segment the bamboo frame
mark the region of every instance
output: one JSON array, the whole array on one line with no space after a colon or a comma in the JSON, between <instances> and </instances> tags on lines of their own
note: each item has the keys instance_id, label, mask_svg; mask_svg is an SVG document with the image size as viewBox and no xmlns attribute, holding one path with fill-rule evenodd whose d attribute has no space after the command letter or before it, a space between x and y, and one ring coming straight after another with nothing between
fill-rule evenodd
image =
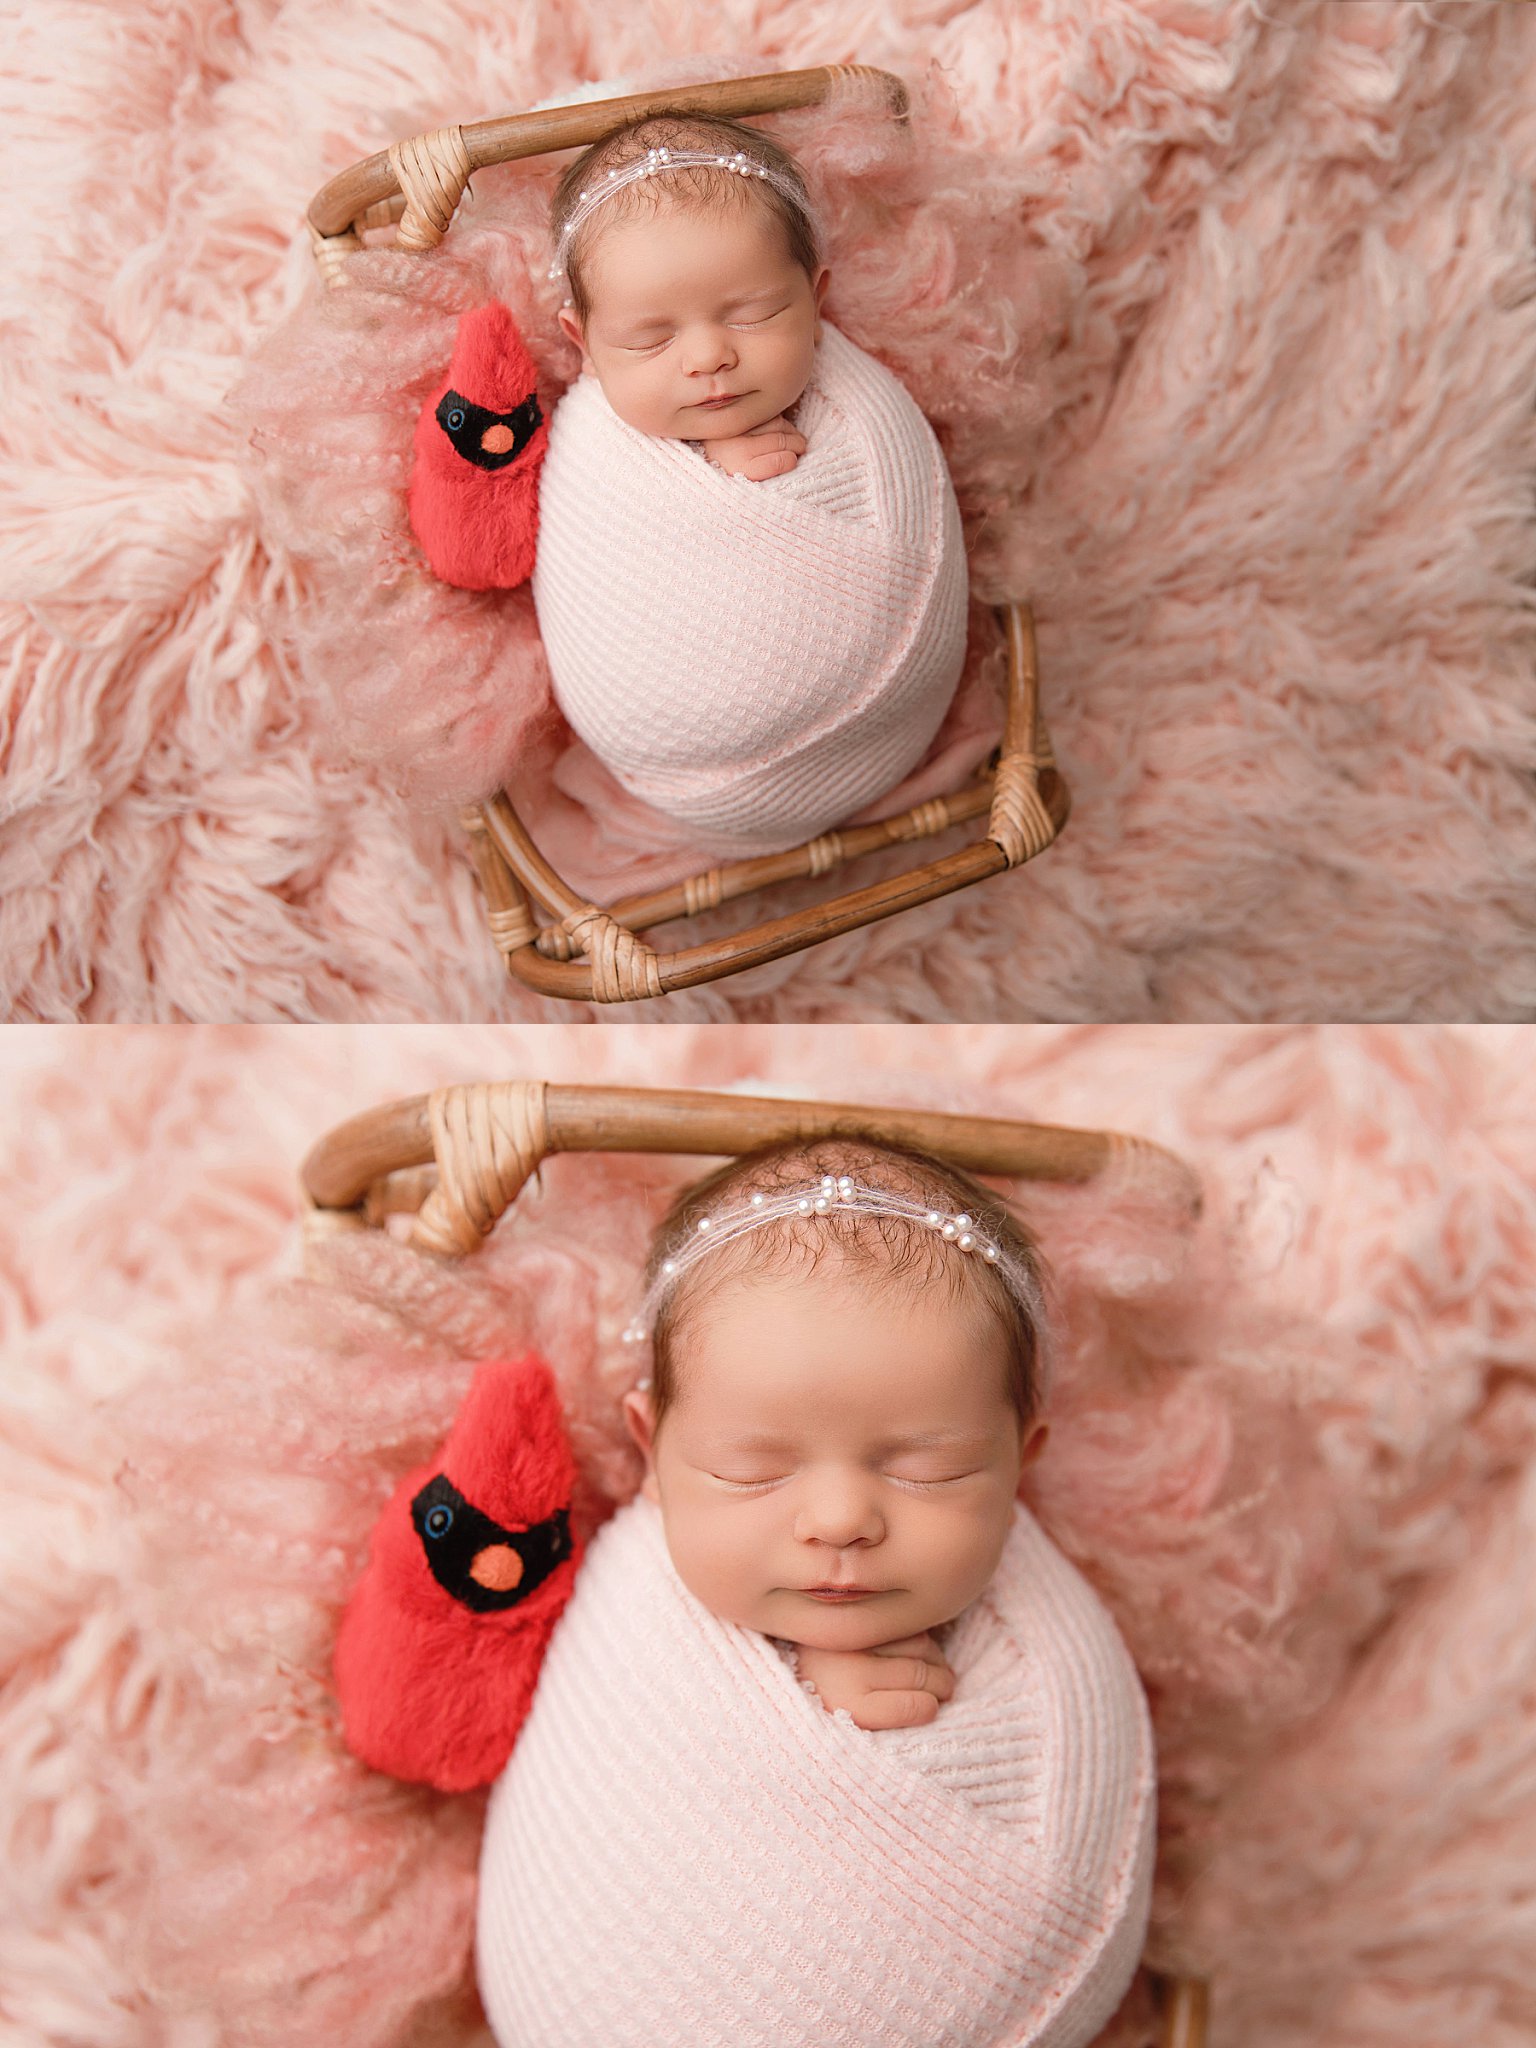
<instances>
[{"instance_id":1,"label":"bamboo frame","mask_svg":"<svg viewBox=\"0 0 1536 2048\"><path fill-rule=\"evenodd\" d=\"M1210 1987L1208 1980L1191 1977L1160 1978L1164 1993L1158 2048L1207 2048L1209 2033Z\"/></svg>"},{"instance_id":2,"label":"bamboo frame","mask_svg":"<svg viewBox=\"0 0 1536 2048\"><path fill-rule=\"evenodd\" d=\"M545 1158L557 1153L602 1151L725 1156L788 1140L854 1134L918 1146L980 1173L1085 1184L1112 1168L1144 1180L1155 1175L1176 1190L1191 1221L1200 1212L1200 1181L1184 1161L1151 1141L1113 1132L882 1106L654 1089L514 1080L448 1088L378 1107L337 1126L314 1146L300 1169L303 1188L317 1218L355 1227L379 1227L388 1213L417 1212L416 1248L459 1255L476 1249Z\"/></svg>"},{"instance_id":3,"label":"bamboo frame","mask_svg":"<svg viewBox=\"0 0 1536 2048\"><path fill-rule=\"evenodd\" d=\"M545 997L601 1003L643 1000L715 980L798 951L1023 864L1055 842L1070 813L1070 791L1056 767L1040 705L1033 617L1027 604L1000 607L1008 637L1010 666L1004 735L991 777L898 816L825 834L788 852L711 868L671 887L601 906L587 901L547 864L504 792L464 814L494 940L513 976ZM908 92L901 78L871 66L845 65L757 75L518 114L430 132L372 156L331 180L312 202L307 215L316 262L327 284L340 286L367 229L397 223L396 247L424 252L442 239L475 168L589 145L636 118L664 111L744 117L819 104L835 91L864 87L897 120L909 116ZM883 847L933 836L986 810L986 833L960 850L902 874L724 938L660 953L636 933L729 902L771 883L821 874Z\"/></svg>"},{"instance_id":4,"label":"bamboo frame","mask_svg":"<svg viewBox=\"0 0 1536 2048\"><path fill-rule=\"evenodd\" d=\"M919 1146L977 1172L1031 1179L1087 1183L1110 1169L1157 1176L1177 1190L1191 1222L1202 1206L1199 1179L1183 1160L1148 1140L1113 1132L889 1107L669 1090L515 1081L452 1087L380 1106L336 1126L313 1147L300 1168L312 1237L383 1226L389 1214L414 1213L413 1245L430 1253L459 1257L480 1245L544 1159L557 1152L615 1151L722 1156L789 1139L860 1135ZM1208 2048L1209 1986L1202 1979L1152 1975L1158 1994L1159 2048Z\"/></svg>"},{"instance_id":5,"label":"bamboo frame","mask_svg":"<svg viewBox=\"0 0 1536 2048\"><path fill-rule=\"evenodd\" d=\"M401 245L423 249L439 241L472 171L497 163L585 147L633 120L664 112L741 118L822 104L833 92L865 85L896 119L907 119L910 100L903 80L871 65L820 66L681 86L487 119L467 126L442 129L368 157L330 180L311 202L306 219L315 237L332 242L401 216ZM465 170L444 218L441 201L451 186L461 154Z\"/></svg>"}]
</instances>

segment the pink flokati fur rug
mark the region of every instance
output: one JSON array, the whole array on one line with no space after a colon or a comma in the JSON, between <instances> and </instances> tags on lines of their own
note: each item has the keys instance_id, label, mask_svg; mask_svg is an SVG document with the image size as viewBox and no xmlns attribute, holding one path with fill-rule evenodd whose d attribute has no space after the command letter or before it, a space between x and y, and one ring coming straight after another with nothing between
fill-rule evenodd
<instances>
[{"instance_id":1,"label":"pink flokati fur rug","mask_svg":"<svg viewBox=\"0 0 1536 2048\"><path fill-rule=\"evenodd\" d=\"M973 546L973 594L1033 600L1049 714L1077 807L1063 843L1032 868L626 1019L1527 1017L1536 1006L1536 687L1532 619L1536 362L1536 13L1504 5L1096 0L1094 5L763 0L746 31L700 0L649 13L583 0L557 11L457 0L222 7L215 0L57 0L10 23L3 92L10 189L27 195L8 231L0 571L0 1012L25 1019L555 1017L504 976L446 795L502 769L541 791L560 734L541 719L525 592L486 605L398 581L410 426L470 285L503 288L555 388L574 368L534 261L540 172L483 173L445 252L415 270L372 256L369 288L331 326L302 308L316 287L300 216L326 178L395 138L617 78L862 60L906 76L921 117L910 167L841 116L785 115L830 212L831 314L905 376L946 442ZM565 815L562 845L594 850L581 816Z\"/></svg>"},{"instance_id":2,"label":"pink flokati fur rug","mask_svg":"<svg viewBox=\"0 0 1536 2048\"><path fill-rule=\"evenodd\" d=\"M341 1749L327 1677L338 1614L396 1478L440 1443L477 1358L542 1344L561 1375L584 1479L583 1514L637 1482L616 1404L636 1368L619 1343L647 1221L690 1162L563 1158L472 1260L438 1265L380 1237L339 1239L320 1279L297 1279L296 1164L344 1116L449 1080L534 1075L873 1098L1125 1128L1175 1146L1204 1176L1207 1216L1192 1240L1130 1196L1029 1194L1068 1312L1047 1452L1030 1476L1029 1504L1109 1600L1143 1672L1159 1732L1162 1836L1149 1960L1214 1978L1213 2048L1526 2048L1536 2030L1536 1574L1536 1064L1525 1032L1391 1029L645 1030L411 1029L8 1034L0 1050L0 1110L9 1169L0 1215L0 1757L0 2015L12 2048L485 2048L469 1974L480 1801L408 1790L362 1770ZM1150 1991L1139 1978L1104 2048L1151 2048Z\"/></svg>"}]
</instances>

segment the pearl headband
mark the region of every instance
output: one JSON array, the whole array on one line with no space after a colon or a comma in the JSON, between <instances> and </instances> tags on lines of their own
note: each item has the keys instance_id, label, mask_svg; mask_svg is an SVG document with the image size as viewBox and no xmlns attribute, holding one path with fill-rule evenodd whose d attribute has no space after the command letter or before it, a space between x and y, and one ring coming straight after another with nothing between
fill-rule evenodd
<instances>
[{"instance_id":1,"label":"pearl headband","mask_svg":"<svg viewBox=\"0 0 1536 2048\"><path fill-rule=\"evenodd\" d=\"M1045 1306L1033 1271L984 1234L968 1212L948 1213L915 1198L853 1180L852 1176L825 1174L818 1180L770 1191L751 1190L739 1204L699 1216L691 1236L661 1264L635 1316L622 1335L624 1343L646 1342L663 1301L681 1278L714 1249L769 1223L823 1217L839 1211L895 1216L928 1229L963 1255L974 1255L997 1272L1014 1299L1044 1333Z\"/></svg>"},{"instance_id":2,"label":"pearl headband","mask_svg":"<svg viewBox=\"0 0 1536 2048\"><path fill-rule=\"evenodd\" d=\"M804 188L769 163L741 151L731 155L709 150L671 148L663 144L621 167L610 167L592 187L579 193L578 202L562 228L548 275L553 281L565 274L566 253L572 236L593 211L619 191L663 171L702 164L743 176L764 178L793 203L807 219L811 218Z\"/></svg>"}]
</instances>

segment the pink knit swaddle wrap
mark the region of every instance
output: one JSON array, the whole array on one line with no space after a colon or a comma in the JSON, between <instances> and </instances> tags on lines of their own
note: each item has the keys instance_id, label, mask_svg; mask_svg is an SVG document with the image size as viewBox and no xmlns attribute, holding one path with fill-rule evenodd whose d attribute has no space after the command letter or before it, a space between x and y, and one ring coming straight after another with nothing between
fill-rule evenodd
<instances>
[{"instance_id":1,"label":"pink knit swaddle wrap","mask_svg":"<svg viewBox=\"0 0 1536 2048\"><path fill-rule=\"evenodd\" d=\"M794 413L809 448L789 474L759 483L724 473L688 442L647 435L618 418L594 377L579 377L556 406L540 486L540 530L532 590L556 698L574 730L624 787L648 805L715 841L763 851L787 847L843 821L899 783L924 757L954 694L965 660L968 582L961 520L946 465L932 429L899 379L825 320L810 380Z\"/></svg>"},{"instance_id":2,"label":"pink knit swaddle wrap","mask_svg":"<svg viewBox=\"0 0 1536 2048\"><path fill-rule=\"evenodd\" d=\"M1147 1925L1155 1844L1155 1767L1150 1715L1130 1657L1102 1601L1021 1504L991 1586L952 1626L945 1645L957 1689L928 1728L872 1733L822 1709L771 1638L717 1619L681 1585L667 1553L659 1508L639 1497L598 1531L550 1649L530 1716L490 1801L479 1876L478 1978L501 2048L1085 2048L1116 2010L1137 1968Z\"/></svg>"}]
</instances>

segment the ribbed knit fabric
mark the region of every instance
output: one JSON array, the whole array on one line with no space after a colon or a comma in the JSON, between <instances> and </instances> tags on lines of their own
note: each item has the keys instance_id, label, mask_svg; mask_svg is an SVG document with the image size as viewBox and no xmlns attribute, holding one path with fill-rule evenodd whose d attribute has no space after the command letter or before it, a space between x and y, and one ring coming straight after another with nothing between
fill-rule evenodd
<instances>
[{"instance_id":1,"label":"ribbed knit fabric","mask_svg":"<svg viewBox=\"0 0 1536 2048\"><path fill-rule=\"evenodd\" d=\"M571 726L623 786L654 809L743 851L781 849L845 820L898 784L922 759L954 694L965 660L968 584L961 516L934 432L898 378L825 320L810 379L793 415L809 446L791 473L759 483L721 471L692 443L643 434L617 417L594 376L579 377L556 405L540 487L540 528L532 591L556 697Z\"/></svg>"},{"instance_id":2,"label":"ribbed knit fabric","mask_svg":"<svg viewBox=\"0 0 1536 2048\"><path fill-rule=\"evenodd\" d=\"M1155 1840L1155 1769L1150 1715L1130 1656L1101 1600L1021 1504L991 1586L951 1627L945 1646L958 1686L925 1729L869 1733L819 1705L774 1639L716 1618L684 1588L669 1560L659 1508L639 1497L598 1531L550 1649L530 1716L490 1800L479 1879L478 1978L491 2025L503 2048L1085 2048L1114 2012L1136 1971L1148 1919Z\"/></svg>"}]
</instances>

